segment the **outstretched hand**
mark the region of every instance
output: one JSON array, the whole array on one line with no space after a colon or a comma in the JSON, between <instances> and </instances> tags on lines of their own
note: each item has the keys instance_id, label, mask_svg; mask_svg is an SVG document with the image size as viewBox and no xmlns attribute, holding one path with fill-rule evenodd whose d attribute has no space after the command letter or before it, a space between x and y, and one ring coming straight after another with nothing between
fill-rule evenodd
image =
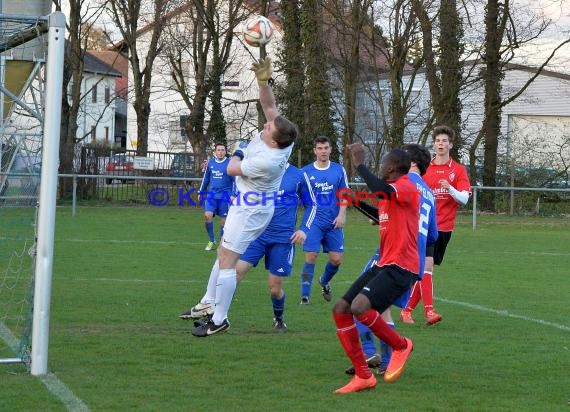
<instances>
[{"instance_id":1,"label":"outstretched hand","mask_svg":"<svg viewBox=\"0 0 570 412\"><path fill-rule=\"evenodd\" d=\"M354 143L346 146L349 150L351 154L353 165L356 167L364 163L364 149L362 144L358 143Z\"/></svg>"},{"instance_id":2,"label":"outstretched hand","mask_svg":"<svg viewBox=\"0 0 570 412\"><path fill-rule=\"evenodd\" d=\"M250 69L255 73L256 78L259 85L266 85L271 76L273 72L272 64L270 56L265 58L259 59L259 61L253 63Z\"/></svg>"}]
</instances>

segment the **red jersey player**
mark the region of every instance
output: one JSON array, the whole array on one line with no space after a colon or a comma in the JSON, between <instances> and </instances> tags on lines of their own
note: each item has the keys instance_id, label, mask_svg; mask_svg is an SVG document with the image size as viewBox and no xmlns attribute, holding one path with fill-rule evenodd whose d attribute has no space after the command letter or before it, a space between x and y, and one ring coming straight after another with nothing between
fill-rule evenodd
<instances>
[{"instance_id":1,"label":"red jersey player","mask_svg":"<svg viewBox=\"0 0 570 412\"><path fill-rule=\"evenodd\" d=\"M376 379L369 369L363 352L355 322L355 318L370 329L376 336L388 344L392 349L392 355L384 376L384 380L390 382L398 378L402 372L406 361L413 348L412 340L401 336L384 321L380 315L418 279L420 261L417 243L420 195L416 186L407 175L411 164L410 154L400 149L394 149L385 155L380 166L380 180L363 165L364 155L362 145L354 144L348 146L358 172L365 181L371 192L384 194L378 212L380 231L380 246L382 253L381 260L362 274L336 303L333 308L333 316L337 329L337 336L355 370L355 375L348 384L336 390L335 393L350 393L372 388L376 386Z\"/></svg>"},{"instance_id":2,"label":"red jersey player","mask_svg":"<svg viewBox=\"0 0 570 412\"><path fill-rule=\"evenodd\" d=\"M408 305L399 313L403 323L414 323L411 313L421 298L423 301L427 325L433 325L441 320L442 316L435 311L433 305L433 282L432 277L434 264L439 266L443 260L447 245L450 240L455 224L455 220L459 204L466 205L471 191L471 187L466 169L463 165L453 160L450 156L450 150L453 146L455 132L450 127L442 125L435 128L432 134L435 156L432 160L423 178L435 195L437 210L436 220L439 232L437 241L433 247L428 247L426 251L425 268L422 280L415 283L413 287Z\"/></svg>"}]
</instances>

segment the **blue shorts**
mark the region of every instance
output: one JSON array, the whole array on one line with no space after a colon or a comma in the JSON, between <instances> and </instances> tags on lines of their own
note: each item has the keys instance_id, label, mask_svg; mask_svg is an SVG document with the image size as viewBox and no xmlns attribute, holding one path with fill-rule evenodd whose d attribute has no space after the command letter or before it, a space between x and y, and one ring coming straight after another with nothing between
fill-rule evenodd
<instances>
[{"instance_id":1,"label":"blue shorts","mask_svg":"<svg viewBox=\"0 0 570 412\"><path fill-rule=\"evenodd\" d=\"M265 269L269 271L273 275L286 277L291 275L295 251L295 245L290 243L275 243L258 238L250 244L246 251L240 256L240 260L244 261L256 266L263 256L265 258Z\"/></svg>"},{"instance_id":2,"label":"blue shorts","mask_svg":"<svg viewBox=\"0 0 570 412\"><path fill-rule=\"evenodd\" d=\"M336 229L331 226L331 228L324 230L316 225L312 225L309 230L306 240L303 246L303 252L320 252L321 246L324 253L333 252L344 253L344 237L342 228L338 228Z\"/></svg>"},{"instance_id":3,"label":"blue shorts","mask_svg":"<svg viewBox=\"0 0 570 412\"><path fill-rule=\"evenodd\" d=\"M219 199L207 198L203 200L205 212L211 212L215 215L222 217L226 217L228 213L229 208L229 204L228 199L223 198Z\"/></svg>"}]
</instances>

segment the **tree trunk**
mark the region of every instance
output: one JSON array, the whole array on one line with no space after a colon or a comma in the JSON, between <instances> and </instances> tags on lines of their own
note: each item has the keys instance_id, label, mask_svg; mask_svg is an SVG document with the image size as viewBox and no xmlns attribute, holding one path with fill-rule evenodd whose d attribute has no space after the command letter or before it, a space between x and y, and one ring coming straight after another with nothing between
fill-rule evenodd
<instances>
[{"instance_id":1,"label":"tree trunk","mask_svg":"<svg viewBox=\"0 0 570 412\"><path fill-rule=\"evenodd\" d=\"M445 28L440 34L441 55L439 64L441 72L441 107L436 110L436 122L439 124L445 124L451 127L455 132L455 140L451 152L451 156L458 161L463 147L461 114L462 107L459 95L462 82L462 65L461 58L464 48L462 41L463 37L463 28L461 19L458 14L456 0L442 0L440 8L440 27Z\"/></svg>"},{"instance_id":2,"label":"tree trunk","mask_svg":"<svg viewBox=\"0 0 570 412\"><path fill-rule=\"evenodd\" d=\"M291 162L296 162L299 168L313 160L312 151L312 142L307 139L304 126L304 108L305 104L304 93L305 80L303 44L302 46L300 7L299 2L292 0L283 0L280 5L283 16L283 24L286 29L283 34L283 48L281 54L282 67L285 77L285 87L276 87L276 96L282 107L284 116L299 126L300 134L295 144L291 158Z\"/></svg>"},{"instance_id":3,"label":"tree trunk","mask_svg":"<svg viewBox=\"0 0 570 412\"><path fill-rule=\"evenodd\" d=\"M500 66L500 50L502 39L502 32L500 28L500 6L498 0L488 0L485 19L486 30L485 47L485 59L486 65L483 74L485 92L484 111L484 118L482 128L484 139L483 184L487 186L496 186L497 149L500 132L501 98L501 81L504 75ZM494 210L495 193L491 191L484 191L481 197L481 206L483 210Z\"/></svg>"},{"instance_id":4,"label":"tree trunk","mask_svg":"<svg viewBox=\"0 0 570 412\"><path fill-rule=\"evenodd\" d=\"M327 60L324 56L322 6L318 0L309 0L303 3L302 17L303 27L302 33L305 50L307 83L305 90L305 117L304 126L306 143L310 143L312 148L312 142L318 136L323 135L329 137L332 143L331 160L339 161L338 138L333 127L331 105L331 93L328 79L329 73ZM308 153L302 153L304 158L308 155L313 159L312 150Z\"/></svg>"}]
</instances>

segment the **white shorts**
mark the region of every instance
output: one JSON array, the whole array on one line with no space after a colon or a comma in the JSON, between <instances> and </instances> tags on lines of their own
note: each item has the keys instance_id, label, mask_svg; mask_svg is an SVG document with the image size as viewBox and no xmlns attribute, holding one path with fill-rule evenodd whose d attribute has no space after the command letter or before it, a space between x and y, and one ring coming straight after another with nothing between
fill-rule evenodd
<instances>
[{"instance_id":1,"label":"white shorts","mask_svg":"<svg viewBox=\"0 0 570 412\"><path fill-rule=\"evenodd\" d=\"M259 237L269 224L273 216L274 211L274 207L270 206L253 207L251 206L237 206L235 205L230 207L225 221L223 238L221 244L225 248L241 255L253 241Z\"/></svg>"}]
</instances>

